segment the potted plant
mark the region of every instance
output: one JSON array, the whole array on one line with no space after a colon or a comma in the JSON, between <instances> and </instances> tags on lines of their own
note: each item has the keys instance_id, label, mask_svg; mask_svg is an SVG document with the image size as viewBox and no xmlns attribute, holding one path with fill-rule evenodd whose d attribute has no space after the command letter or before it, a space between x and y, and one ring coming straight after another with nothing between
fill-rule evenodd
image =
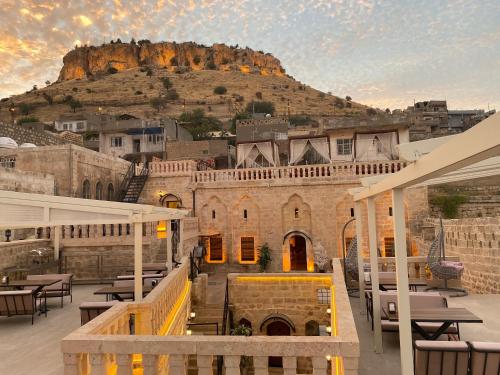
<instances>
[{"instance_id":1,"label":"potted plant","mask_svg":"<svg viewBox=\"0 0 500 375\"><path fill-rule=\"evenodd\" d=\"M238 326L231 330L231 335L243 336L247 336L247 337L252 335L252 329L244 324L239 324ZM249 370L252 366L252 357L245 356L241 356L240 365L241 374L243 375L247 375L249 371Z\"/></svg>"},{"instance_id":2,"label":"potted plant","mask_svg":"<svg viewBox=\"0 0 500 375\"><path fill-rule=\"evenodd\" d=\"M265 271L267 267L268 263L272 261L271 256L271 250L266 242L258 249L259 254L258 261L260 268L261 273L262 272L266 272Z\"/></svg>"}]
</instances>

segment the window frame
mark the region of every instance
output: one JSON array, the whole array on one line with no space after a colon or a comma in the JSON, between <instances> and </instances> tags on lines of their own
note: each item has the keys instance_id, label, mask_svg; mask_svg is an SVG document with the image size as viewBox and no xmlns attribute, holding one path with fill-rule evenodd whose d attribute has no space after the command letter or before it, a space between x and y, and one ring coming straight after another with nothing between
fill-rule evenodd
<instances>
[{"instance_id":1,"label":"window frame","mask_svg":"<svg viewBox=\"0 0 500 375\"><path fill-rule=\"evenodd\" d=\"M110 141L111 147L123 147L123 137L121 136L114 136L110 138ZM119 146L118 144L119 142Z\"/></svg>"},{"instance_id":2,"label":"window frame","mask_svg":"<svg viewBox=\"0 0 500 375\"><path fill-rule=\"evenodd\" d=\"M239 259L240 263L245 264L253 264L257 261L255 241L255 237L251 236L241 236L240 239L240 250ZM246 246L250 244L251 242L251 246ZM251 252L251 258L249 255Z\"/></svg>"},{"instance_id":3,"label":"window frame","mask_svg":"<svg viewBox=\"0 0 500 375\"><path fill-rule=\"evenodd\" d=\"M337 155L344 156L348 156L352 155L353 149L353 139L351 138L337 138L336 141L336 145Z\"/></svg>"}]
</instances>

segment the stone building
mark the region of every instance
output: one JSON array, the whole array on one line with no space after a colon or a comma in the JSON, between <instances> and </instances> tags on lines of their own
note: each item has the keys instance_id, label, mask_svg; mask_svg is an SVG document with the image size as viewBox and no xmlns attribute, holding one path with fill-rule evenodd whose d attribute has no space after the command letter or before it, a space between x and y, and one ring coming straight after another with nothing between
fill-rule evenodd
<instances>
[{"instance_id":1,"label":"stone building","mask_svg":"<svg viewBox=\"0 0 500 375\"><path fill-rule=\"evenodd\" d=\"M0 164L4 164L17 173L21 172L42 173L53 177L54 183L54 191L56 195L94 199L114 200L117 192L130 165L127 161L80 147L75 145L66 145L38 147L34 148L4 149L0 150Z\"/></svg>"}]
</instances>

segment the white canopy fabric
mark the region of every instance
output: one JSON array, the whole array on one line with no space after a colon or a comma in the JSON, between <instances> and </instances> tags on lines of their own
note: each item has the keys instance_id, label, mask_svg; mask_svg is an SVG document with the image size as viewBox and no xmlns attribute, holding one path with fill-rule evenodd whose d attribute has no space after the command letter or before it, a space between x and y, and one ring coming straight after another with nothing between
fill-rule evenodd
<instances>
[{"instance_id":1,"label":"white canopy fabric","mask_svg":"<svg viewBox=\"0 0 500 375\"><path fill-rule=\"evenodd\" d=\"M331 162L329 145L327 136L322 138L294 139L290 140L290 157L289 164L292 165L299 163L310 148L316 152L323 158L325 163L329 163Z\"/></svg>"},{"instance_id":2,"label":"white canopy fabric","mask_svg":"<svg viewBox=\"0 0 500 375\"><path fill-rule=\"evenodd\" d=\"M262 167L256 161L260 154L271 166L275 166L279 165L279 154L278 150L277 145L270 141L266 141L264 142L258 142L238 144L237 147L237 161L236 168L242 167L247 168L251 168Z\"/></svg>"},{"instance_id":3,"label":"white canopy fabric","mask_svg":"<svg viewBox=\"0 0 500 375\"><path fill-rule=\"evenodd\" d=\"M397 140L397 131L392 132L365 134L356 134L355 145L356 154L355 156L356 160L362 161L377 160L394 160L397 156L396 150Z\"/></svg>"}]
</instances>

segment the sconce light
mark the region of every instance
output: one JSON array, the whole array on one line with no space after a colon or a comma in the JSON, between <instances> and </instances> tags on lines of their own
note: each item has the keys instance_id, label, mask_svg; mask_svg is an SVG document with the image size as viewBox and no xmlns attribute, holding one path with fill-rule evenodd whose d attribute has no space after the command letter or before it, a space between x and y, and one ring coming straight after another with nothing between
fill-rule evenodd
<instances>
[{"instance_id":1,"label":"sconce light","mask_svg":"<svg viewBox=\"0 0 500 375\"><path fill-rule=\"evenodd\" d=\"M326 332L329 333L333 332L332 331L332 330L331 326L327 326L326 328Z\"/></svg>"},{"instance_id":2,"label":"sconce light","mask_svg":"<svg viewBox=\"0 0 500 375\"><path fill-rule=\"evenodd\" d=\"M161 220L158 224L156 229L157 233L157 239L163 239L167 238L167 225L165 220Z\"/></svg>"},{"instance_id":3,"label":"sconce light","mask_svg":"<svg viewBox=\"0 0 500 375\"><path fill-rule=\"evenodd\" d=\"M327 361L329 361L333 358L329 355L328 355L325 357Z\"/></svg>"},{"instance_id":4,"label":"sconce light","mask_svg":"<svg viewBox=\"0 0 500 375\"><path fill-rule=\"evenodd\" d=\"M326 311L327 314L331 314L331 308L328 308Z\"/></svg>"},{"instance_id":5,"label":"sconce light","mask_svg":"<svg viewBox=\"0 0 500 375\"><path fill-rule=\"evenodd\" d=\"M189 328L186 332L187 335L192 335L192 330L189 330Z\"/></svg>"},{"instance_id":6,"label":"sconce light","mask_svg":"<svg viewBox=\"0 0 500 375\"><path fill-rule=\"evenodd\" d=\"M194 319L196 317L196 313L194 312L190 312L190 319Z\"/></svg>"}]
</instances>

